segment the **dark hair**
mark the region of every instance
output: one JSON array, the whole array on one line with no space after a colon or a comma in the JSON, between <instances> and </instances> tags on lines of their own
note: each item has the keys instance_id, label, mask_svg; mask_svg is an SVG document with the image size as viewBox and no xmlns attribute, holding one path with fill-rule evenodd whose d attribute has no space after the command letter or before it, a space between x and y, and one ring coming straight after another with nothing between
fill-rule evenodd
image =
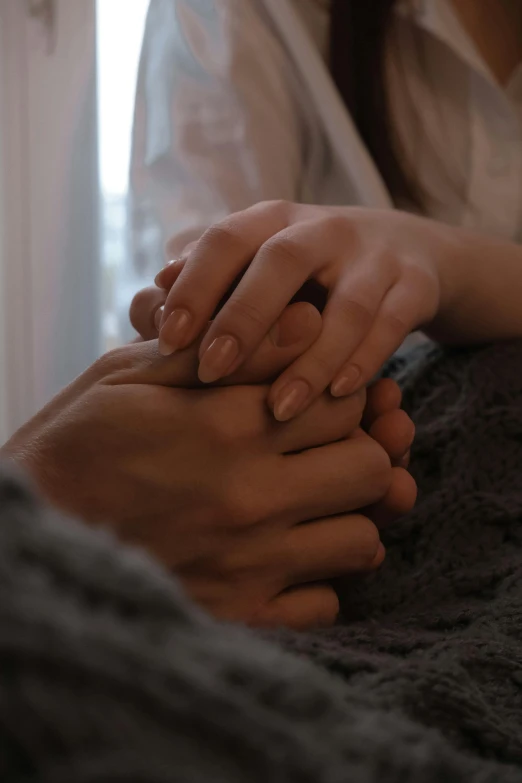
<instances>
[{"instance_id":1,"label":"dark hair","mask_svg":"<svg viewBox=\"0 0 522 783\"><path fill-rule=\"evenodd\" d=\"M418 205L421 200L414 182L410 180L400 160L396 145L386 86L386 47L391 18L397 0L332 0L330 43L330 71L339 91L395 202L408 202Z\"/></svg>"}]
</instances>

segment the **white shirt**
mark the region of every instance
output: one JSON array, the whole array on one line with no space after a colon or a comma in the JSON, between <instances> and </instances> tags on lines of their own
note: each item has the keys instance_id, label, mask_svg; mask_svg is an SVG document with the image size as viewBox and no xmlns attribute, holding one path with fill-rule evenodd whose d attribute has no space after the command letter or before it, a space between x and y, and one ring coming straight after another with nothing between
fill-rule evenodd
<instances>
[{"instance_id":1,"label":"white shirt","mask_svg":"<svg viewBox=\"0 0 522 783\"><path fill-rule=\"evenodd\" d=\"M259 201L278 198L320 204L356 204L383 208L394 205L334 86L325 63L328 51L329 0L151 0L138 83L131 183L133 214L134 255L148 275L157 269L163 259L162 242L173 235L175 254L217 220ZM497 84L452 10L449 0L404 0L395 15L389 53L388 80L394 118L404 159L429 197L427 211L434 218L518 240L522 224L522 68L518 68L505 90Z\"/></svg>"},{"instance_id":2,"label":"white shirt","mask_svg":"<svg viewBox=\"0 0 522 783\"><path fill-rule=\"evenodd\" d=\"M511 240L520 240L522 225L522 64L517 67L505 89L500 86L462 26L449 0L410 0L399 7L389 59L389 86L395 121L406 160L424 191L432 196L427 205L428 216L450 223L484 231Z\"/></svg>"}]
</instances>

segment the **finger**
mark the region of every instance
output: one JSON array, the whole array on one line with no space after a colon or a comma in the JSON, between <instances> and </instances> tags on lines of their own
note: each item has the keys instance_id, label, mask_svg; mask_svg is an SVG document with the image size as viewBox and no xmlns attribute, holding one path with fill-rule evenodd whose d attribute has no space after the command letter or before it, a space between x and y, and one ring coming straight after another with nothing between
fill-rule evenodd
<instances>
[{"instance_id":1,"label":"finger","mask_svg":"<svg viewBox=\"0 0 522 783\"><path fill-rule=\"evenodd\" d=\"M289 212L281 205L259 204L251 208L235 214L210 228L203 236L189 255L182 273L171 290L166 303L160 335L160 349L164 356L186 347L197 337L210 319L217 306L241 271L251 262L258 250L270 237L279 232L288 224Z\"/></svg>"},{"instance_id":2,"label":"finger","mask_svg":"<svg viewBox=\"0 0 522 783\"><path fill-rule=\"evenodd\" d=\"M276 376L304 350L312 344L321 330L321 316L313 306L303 302L287 307L275 327L265 339L258 350L238 372L224 380L222 384L239 385L265 383ZM173 356L163 357L159 355L156 342L152 341L116 350L114 358L114 372L106 372L110 383L135 383L154 384L175 387L195 388L202 385L198 378L198 348L197 344ZM111 363L111 354L104 361ZM126 352L126 357L121 357L122 351Z\"/></svg>"},{"instance_id":3,"label":"finger","mask_svg":"<svg viewBox=\"0 0 522 783\"><path fill-rule=\"evenodd\" d=\"M401 517L406 515L414 508L417 497L417 486L415 480L406 470L401 467L392 468L393 472L392 482L388 491L384 498L376 504L366 509L365 512L368 516L379 528L383 528Z\"/></svg>"},{"instance_id":4,"label":"finger","mask_svg":"<svg viewBox=\"0 0 522 783\"><path fill-rule=\"evenodd\" d=\"M291 528L284 539L279 542L280 546L278 553L274 553L287 577L289 586L299 583L330 579L350 574L358 574L370 571L379 566L384 558L384 552L377 527L369 518L360 514L354 514L328 518Z\"/></svg>"},{"instance_id":5,"label":"finger","mask_svg":"<svg viewBox=\"0 0 522 783\"><path fill-rule=\"evenodd\" d=\"M344 282L342 287L334 290L323 315L323 329L317 342L277 380L270 392L269 403L277 420L286 421L303 411L332 381L348 357L352 355L371 329L379 308L393 280L390 269L381 275L368 276L365 268L363 272L356 270ZM352 383L353 388L360 388L362 384Z\"/></svg>"},{"instance_id":6,"label":"finger","mask_svg":"<svg viewBox=\"0 0 522 783\"><path fill-rule=\"evenodd\" d=\"M306 585L285 591L267 604L250 622L250 626L266 628L278 628L285 627L298 631L302 631L315 628L324 628L332 626L335 622L339 613L339 601L334 589L328 585Z\"/></svg>"},{"instance_id":7,"label":"finger","mask_svg":"<svg viewBox=\"0 0 522 783\"><path fill-rule=\"evenodd\" d=\"M154 280L155 285L159 288L169 291L176 281L184 268L186 261L186 257L184 256L177 259L170 260L156 276Z\"/></svg>"},{"instance_id":8,"label":"finger","mask_svg":"<svg viewBox=\"0 0 522 783\"><path fill-rule=\"evenodd\" d=\"M268 383L273 380L302 352L308 349L319 336L322 326L322 319L315 307L304 302L300 302L289 306L284 310L281 316L257 349L237 371L219 381L219 385L232 385L262 383Z\"/></svg>"},{"instance_id":9,"label":"finger","mask_svg":"<svg viewBox=\"0 0 522 783\"><path fill-rule=\"evenodd\" d=\"M326 242L319 242L324 229L322 222L313 221L292 226L272 237L261 247L236 288L218 315L200 347L200 378L206 382L211 382L228 374L253 352L286 305L300 290L307 279L320 272L330 259L325 252Z\"/></svg>"},{"instance_id":10,"label":"finger","mask_svg":"<svg viewBox=\"0 0 522 783\"><path fill-rule=\"evenodd\" d=\"M412 421L405 411L397 409L384 414L375 420L369 431L369 435L375 439L384 449L393 462L402 460L409 450L413 442L415 434L415 427Z\"/></svg>"},{"instance_id":11,"label":"finger","mask_svg":"<svg viewBox=\"0 0 522 783\"><path fill-rule=\"evenodd\" d=\"M365 390L342 400L347 405L337 405L341 400L336 400L327 394L323 394L307 411L289 422L281 424L274 421L273 438L278 452L282 454L296 452L332 443L348 436L359 426L365 402Z\"/></svg>"},{"instance_id":12,"label":"finger","mask_svg":"<svg viewBox=\"0 0 522 783\"><path fill-rule=\"evenodd\" d=\"M400 408L402 401L402 393L397 383L393 380L389 378L380 379L367 388L367 399L363 419L363 425L368 429L378 417L393 410Z\"/></svg>"},{"instance_id":13,"label":"finger","mask_svg":"<svg viewBox=\"0 0 522 783\"><path fill-rule=\"evenodd\" d=\"M396 285L389 291L369 332L345 365L340 369L331 386L332 394L336 396L352 392L361 385L369 382L401 345L411 331L419 326L421 311L425 311L426 306L422 292L407 285Z\"/></svg>"},{"instance_id":14,"label":"finger","mask_svg":"<svg viewBox=\"0 0 522 783\"><path fill-rule=\"evenodd\" d=\"M392 477L390 461L386 453L372 438L361 432L358 437L295 454L283 456L274 468L275 473L270 478L271 494L267 501L275 515L282 510L291 525L307 519L315 519L356 510L379 501L388 491Z\"/></svg>"},{"instance_id":15,"label":"finger","mask_svg":"<svg viewBox=\"0 0 522 783\"><path fill-rule=\"evenodd\" d=\"M156 315L164 304L166 299L166 292L157 288L153 286L141 290L134 296L130 308L130 320L133 327L144 340L151 340L157 338L158 334L158 330L155 321Z\"/></svg>"}]
</instances>

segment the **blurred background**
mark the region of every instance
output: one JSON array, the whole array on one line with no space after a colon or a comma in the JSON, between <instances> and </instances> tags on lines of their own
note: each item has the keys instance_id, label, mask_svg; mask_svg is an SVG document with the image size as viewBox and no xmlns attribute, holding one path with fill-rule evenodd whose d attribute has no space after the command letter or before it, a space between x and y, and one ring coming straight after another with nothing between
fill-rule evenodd
<instances>
[{"instance_id":1,"label":"blurred background","mask_svg":"<svg viewBox=\"0 0 522 783\"><path fill-rule=\"evenodd\" d=\"M3 316L0 347L0 433L3 439L103 352L133 337L128 322L128 305L135 291L152 280L147 268L138 273L130 260L132 239L129 227L129 166L135 89L148 0L0 0L0 151L1 301ZM147 226L142 226L141 236L147 236Z\"/></svg>"},{"instance_id":2,"label":"blurred background","mask_svg":"<svg viewBox=\"0 0 522 783\"><path fill-rule=\"evenodd\" d=\"M134 101L139 57L149 0L96 0L98 123L101 225L102 315L102 340L104 350L118 345L125 339L131 337L128 321L128 308L130 300L137 289L152 282L150 276L139 278L129 262L131 238L129 228L129 169Z\"/></svg>"}]
</instances>

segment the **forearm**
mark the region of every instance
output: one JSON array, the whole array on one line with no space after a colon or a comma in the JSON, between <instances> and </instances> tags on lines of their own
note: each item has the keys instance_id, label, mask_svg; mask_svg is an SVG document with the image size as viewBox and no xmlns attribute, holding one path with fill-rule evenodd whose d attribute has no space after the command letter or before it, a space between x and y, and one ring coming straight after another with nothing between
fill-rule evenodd
<instances>
[{"instance_id":1,"label":"forearm","mask_svg":"<svg viewBox=\"0 0 522 783\"><path fill-rule=\"evenodd\" d=\"M429 336L442 342L456 344L492 342L522 337L522 247L516 244L500 240L476 233L458 230L449 234L445 232L440 255L441 305L437 316L425 329Z\"/></svg>"}]
</instances>

